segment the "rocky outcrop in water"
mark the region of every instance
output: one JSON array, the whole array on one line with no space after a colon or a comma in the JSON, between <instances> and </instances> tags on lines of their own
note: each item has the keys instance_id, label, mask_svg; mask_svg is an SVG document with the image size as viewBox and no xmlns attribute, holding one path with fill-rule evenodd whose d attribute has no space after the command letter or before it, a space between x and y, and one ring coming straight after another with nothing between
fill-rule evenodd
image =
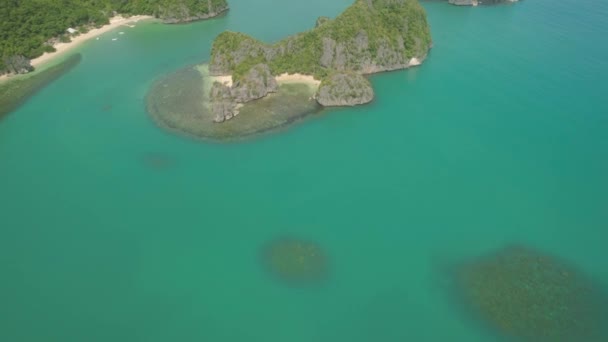
<instances>
[{"instance_id":1,"label":"rocky outcrop in water","mask_svg":"<svg viewBox=\"0 0 608 342\"><path fill-rule=\"evenodd\" d=\"M13 56L2 58L7 72L15 74L25 74L34 70L33 66L31 64L30 60L25 57L21 55L15 55Z\"/></svg>"},{"instance_id":2,"label":"rocky outcrop in water","mask_svg":"<svg viewBox=\"0 0 608 342\"><path fill-rule=\"evenodd\" d=\"M155 11L155 15L165 23L169 24L189 22L211 18L219 15L228 10L228 5L226 0L203 0L185 1L181 0L167 3L160 3L157 10Z\"/></svg>"},{"instance_id":3,"label":"rocky outcrop in water","mask_svg":"<svg viewBox=\"0 0 608 342\"><path fill-rule=\"evenodd\" d=\"M226 85L219 82L214 82L211 89L210 94L210 100L211 110L214 116L214 122L218 123L226 121L232 119L235 115L239 115L236 109L237 105L231 93L230 87Z\"/></svg>"},{"instance_id":4,"label":"rocky outcrop in water","mask_svg":"<svg viewBox=\"0 0 608 342\"><path fill-rule=\"evenodd\" d=\"M229 120L238 114L237 103L244 103L262 98L278 90L278 84L275 78L270 72L268 65L264 64L257 64L240 77L235 80L231 86L217 82L213 84L210 95L210 101L212 110L215 115L214 122L218 123Z\"/></svg>"},{"instance_id":5,"label":"rocky outcrop in water","mask_svg":"<svg viewBox=\"0 0 608 342\"><path fill-rule=\"evenodd\" d=\"M319 104L326 106L352 106L359 105L371 102L374 97L374 92L372 87L368 80L363 76L359 74L351 72L345 73L337 73L326 78L322 82L315 97Z\"/></svg>"},{"instance_id":6,"label":"rocky outcrop in water","mask_svg":"<svg viewBox=\"0 0 608 342\"><path fill-rule=\"evenodd\" d=\"M231 75L238 80L261 64L268 66L268 74L274 75L299 73L312 76L326 84L318 93L317 99L321 105L335 106L342 105L350 106L369 102L373 97L373 90L365 78L361 75L406 68L420 64L425 58L431 46L431 37L424 10L416 0L358 0L335 19L321 17L317 21L314 29L284 39L275 44L266 44L242 33L226 32L220 34L214 42L209 70L212 75ZM253 99L258 92L248 92ZM254 88L265 88L260 84L256 84ZM267 74L265 69L261 74Z\"/></svg>"}]
</instances>

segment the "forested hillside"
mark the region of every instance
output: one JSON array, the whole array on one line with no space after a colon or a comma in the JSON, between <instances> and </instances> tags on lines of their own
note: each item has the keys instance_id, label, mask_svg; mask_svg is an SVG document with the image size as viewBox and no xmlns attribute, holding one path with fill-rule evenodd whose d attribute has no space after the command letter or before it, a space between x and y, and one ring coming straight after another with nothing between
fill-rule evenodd
<instances>
[{"instance_id":1,"label":"forested hillside","mask_svg":"<svg viewBox=\"0 0 608 342\"><path fill-rule=\"evenodd\" d=\"M111 16L117 13L130 15L141 14L152 15L167 22L179 22L188 21L210 17L222 12L227 9L227 0L0 0L0 74L26 72L29 66L28 60L39 56L45 52L54 50L49 40L60 37L65 34L68 27L74 27L97 26L107 24Z\"/></svg>"}]
</instances>

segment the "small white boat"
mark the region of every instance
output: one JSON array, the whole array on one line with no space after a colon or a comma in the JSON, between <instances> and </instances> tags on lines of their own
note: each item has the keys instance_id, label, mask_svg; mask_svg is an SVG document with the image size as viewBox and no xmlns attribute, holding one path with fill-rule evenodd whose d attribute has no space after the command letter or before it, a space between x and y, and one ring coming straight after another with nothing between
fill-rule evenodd
<instances>
[{"instance_id":1,"label":"small white boat","mask_svg":"<svg viewBox=\"0 0 608 342\"><path fill-rule=\"evenodd\" d=\"M121 32L118 33L121 35L123 35L125 33L121 31Z\"/></svg>"},{"instance_id":2,"label":"small white boat","mask_svg":"<svg viewBox=\"0 0 608 342\"><path fill-rule=\"evenodd\" d=\"M112 38L112 41L114 41L118 40L118 38Z\"/></svg>"}]
</instances>

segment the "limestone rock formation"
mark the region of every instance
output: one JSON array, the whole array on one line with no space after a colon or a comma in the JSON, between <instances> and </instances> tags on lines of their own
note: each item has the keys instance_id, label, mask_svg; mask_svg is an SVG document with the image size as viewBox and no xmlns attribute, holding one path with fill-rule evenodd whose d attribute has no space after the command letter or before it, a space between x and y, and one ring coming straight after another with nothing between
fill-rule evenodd
<instances>
[{"instance_id":1,"label":"limestone rock formation","mask_svg":"<svg viewBox=\"0 0 608 342\"><path fill-rule=\"evenodd\" d=\"M271 74L270 69L267 64L257 64L249 70L240 78L235 81L232 87L231 92L236 102L242 103L261 98L272 92L276 92L278 88L277 82L274 76Z\"/></svg>"},{"instance_id":2,"label":"limestone rock formation","mask_svg":"<svg viewBox=\"0 0 608 342\"><path fill-rule=\"evenodd\" d=\"M334 19L322 17L318 19L314 29L288 37L272 45L266 44L242 33L226 32L219 35L214 42L209 70L212 75L231 75L236 79L244 80L251 75L255 79L261 79L260 75L300 74L311 75L325 84L319 90L317 100L322 105L334 106L343 105L349 106L370 102L373 97L373 91L367 80L360 75L406 68L420 64L425 58L431 46L431 37L424 10L416 0L355 0L354 4ZM240 103L265 95L263 88L273 89L271 83L264 85L260 81L252 84L234 84L233 93ZM266 65L268 69L260 69L260 65Z\"/></svg>"},{"instance_id":3,"label":"limestone rock formation","mask_svg":"<svg viewBox=\"0 0 608 342\"><path fill-rule=\"evenodd\" d=\"M192 21L206 19L214 17L228 10L228 5L226 0L195 0L191 1L178 1L166 3L159 2L156 14L163 22L168 24L189 22Z\"/></svg>"},{"instance_id":4,"label":"limestone rock formation","mask_svg":"<svg viewBox=\"0 0 608 342\"><path fill-rule=\"evenodd\" d=\"M230 87L219 82L214 82L211 89L210 94L210 100L211 110L214 116L214 122L218 123L223 122L232 118L237 114L236 109L236 103L231 93Z\"/></svg>"},{"instance_id":5,"label":"limestone rock formation","mask_svg":"<svg viewBox=\"0 0 608 342\"><path fill-rule=\"evenodd\" d=\"M233 75L233 84L230 86L216 82L212 86L209 97L212 111L215 116L214 122L219 123L229 120L238 114L237 104L243 103L262 98L278 90L278 84L274 76L271 74L270 69L267 64L258 64L251 68L243 75L236 78Z\"/></svg>"},{"instance_id":6,"label":"limestone rock formation","mask_svg":"<svg viewBox=\"0 0 608 342\"><path fill-rule=\"evenodd\" d=\"M372 101L374 97L373 88L367 79L362 75L352 72L337 73L323 80L316 95L316 99L322 106L353 106L368 103Z\"/></svg>"}]
</instances>

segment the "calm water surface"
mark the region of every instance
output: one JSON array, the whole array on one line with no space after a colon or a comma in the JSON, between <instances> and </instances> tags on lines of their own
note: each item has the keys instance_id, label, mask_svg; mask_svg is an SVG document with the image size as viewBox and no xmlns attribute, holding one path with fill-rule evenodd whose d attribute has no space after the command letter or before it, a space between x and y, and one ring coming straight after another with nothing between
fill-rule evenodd
<instances>
[{"instance_id":1,"label":"calm water surface","mask_svg":"<svg viewBox=\"0 0 608 342\"><path fill-rule=\"evenodd\" d=\"M427 61L420 68L373 76L378 100L369 106L327 111L291 129L251 141L221 145L199 142L168 133L155 126L144 110L144 98L150 84L161 75L208 58L212 40L225 29L238 30L269 41L312 27L318 15L335 16L350 4L350 0L258 1L231 0L232 11L224 18L187 25L140 24L121 35L109 33L81 48L83 63L0 122L0 341L292 341L491 341L496 339L445 299L443 265L518 242L562 257L608 284L608 133L608 104L606 100L608 72L608 3L601 0L527 0L511 6L460 8L437 2L425 2L435 44ZM331 276L319 287L288 287L267 274L258 262L259 248L270 240L287 234L317 241L331 258Z\"/></svg>"}]
</instances>

